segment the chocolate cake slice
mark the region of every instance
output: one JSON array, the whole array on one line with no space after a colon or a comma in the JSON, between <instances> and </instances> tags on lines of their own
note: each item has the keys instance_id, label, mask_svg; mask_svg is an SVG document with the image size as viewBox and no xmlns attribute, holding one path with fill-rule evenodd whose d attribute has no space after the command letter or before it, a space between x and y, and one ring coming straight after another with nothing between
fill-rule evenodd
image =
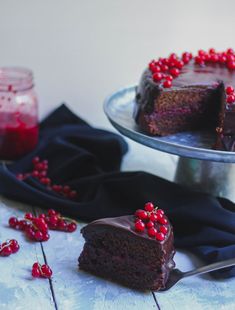
<instances>
[{"instance_id":1,"label":"chocolate cake slice","mask_svg":"<svg viewBox=\"0 0 235 310\"><path fill-rule=\"evenodd\" d=\"M155 209L151 203L147 203L144 210L137 210L136 215L123 216L114 218L106 218L94 221L83 228L81 232L86 241L82 252L79 258L79 268L98 276L106 278L132 288L143 290L158 290L164 287L170 271L174 266L173 258L175 251L173 245L173 234L172 227L162 210ZM147 209L152 211L145 211Z\"/></svg>"},{"instance_id":2,"label":"chocolate cake slice","mask_svg":"<svg viewBox=\"0 0 235 310\"><path fill-rule=\"evenodd\" d=\"M137 89L134 114L135 119L140 128L149 134L163 136L173 134L178 132L196 130L213 130L216 134L216 141L212 147L222 150L231 151L235 151L235 95L234 91L235 81L235 54L233 50L229 49L225 52L219 53L212 49L207 52L200 50L197 56L193 57L191 53L184 53L181 58L172 53L168 58L160 58L150 63L148 68L144 71Z\"/></svg>"}]
</instances>

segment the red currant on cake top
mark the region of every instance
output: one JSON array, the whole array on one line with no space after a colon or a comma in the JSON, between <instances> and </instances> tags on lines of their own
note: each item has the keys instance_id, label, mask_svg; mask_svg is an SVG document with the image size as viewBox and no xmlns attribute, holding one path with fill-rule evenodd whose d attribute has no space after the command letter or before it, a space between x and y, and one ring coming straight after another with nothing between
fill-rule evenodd
<instances>
[{"instance_id":1,"label":"red currant on cake top","mask_svg":"<svg viewBox=\"0 0 235 310\"><path fill-rule=\"evenodd\" d=\"M234 88L231 86L227 86L226 89L226 94L229 95L233 94L234 92Z\"/></svg>"},{"instance_id":2,"label":"red currant on cake top","mask_svg":"<svg viewBox=\"0 0 235 310\"><path fill-rule=\"evenodd\" d=\"M146 211L151 212L154 210L154 206L153 203L149 202L147 202L144 207Z\"/></svg>"},{"instance_id":3,"label":"red currant on cake top","mask_svg":"<svg viewBox=\"0 0 235 310\"><path fill-rule=\"evenodd\" d=\"M135 230L138 232L143 232L145 228L145 223L144 225L143 221L139 220L135 222Z\"/></svg>"},{"instance_id":4,"label":"red currant on cake top","mask_svg":"<svg viewBox=\"0 0 235 310\"><path fill-rule=\"evenodd\" d=\"M154 238L155 237L157 233L157 229L156 229L153 227L148 229L148 233L149 237L150 237Z\"/></svg>"},{"instance_id":5,"label":"red currant on cake top","mask_svg":"<svg viewBox=\"0 0 235 310\"><path fill-rule=\"evenodd\" d=\"M148 213L144 210L143 210L140 209L136 211L135 214L136 217L142 220L144 220L148 218Z\"/></svg>"},{"instance_id":6,"label":"red currant on cake top","mask_svg":"<svg viewBox=\"0 0 235 310\"><path fill-rule=\"evenodd\" d=\"M164 234L161 232L157 232L156 235L156 239L159 241L163 241L165 238Z\"/></svg>"}]
</instances>

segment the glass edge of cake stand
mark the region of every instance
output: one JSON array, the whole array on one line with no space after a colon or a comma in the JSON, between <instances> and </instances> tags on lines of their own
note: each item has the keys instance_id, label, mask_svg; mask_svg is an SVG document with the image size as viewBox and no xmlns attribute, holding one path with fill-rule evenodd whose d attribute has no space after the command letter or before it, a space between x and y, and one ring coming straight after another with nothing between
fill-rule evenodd
<instances>
[{"instance_id":1,"label":"glass edge of cake stand","mask_svg":"<svg viewBox=\"0 0 235 310\"><path fill-rule=\"evenodd\" d=\"M186 186L192 189L212 194L212 195L227 198L234 202L235 202L235 192L234 188L235 174L235 152L226 152L209 149L193 147L172 143L161 138L152 137L138 131L135 124L133 126L133 117L127 114L125 110L125 97L123 102L123 97L134 92L136 85L120 89L106 98L104 104L104 111L111 124L123 135L139 143L154 149L179 156L179 160L177 164L174 181L179 184ZM122 106L124 109L119 109L117 117L115 117L115 108L118 108L118 100L122 101ZM131 125L127 125L129 121Z\"/></svg>"}]
</instances>

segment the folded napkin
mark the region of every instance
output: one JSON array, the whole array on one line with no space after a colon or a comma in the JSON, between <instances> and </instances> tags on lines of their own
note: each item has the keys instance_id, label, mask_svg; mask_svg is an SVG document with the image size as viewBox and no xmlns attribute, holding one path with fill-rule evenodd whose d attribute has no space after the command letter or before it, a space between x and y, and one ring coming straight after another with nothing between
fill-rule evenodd
<instances>
[{"instance_id":1,"label":"folded napkin","mask_svg":"<svg viewBox=\"0 0 235 310\"><path fill-rule=\"evenodd\" d=\"M40 128L40 141L35 151L10 165L0 164L0 193L10 198L44 208L53 208L66 215L85 221L90 221L104 217L110 217L133 214L136 209L142 208L145 202L152 201L165 211L174 227L175 241L176 248L186 249L195 253L206 262L210 263L230 258L235 256L235 205L227 199L213 197L209 195L192 191L151 174L139 171L135 172L120 172L121 157L127 152L127 144L119 135L89 126L86 122L71 112L66 106L62 105L42 122ZM32 171L32 158L36 155L49 161L48 175L55 184L68 185L79 193L75 201L63 197L48 189L34 178L30 177L23 181L17 179L16 174ZM235 267L213 272L214 276L223 278L235 276Z\"/></svg>"}]
</instances>

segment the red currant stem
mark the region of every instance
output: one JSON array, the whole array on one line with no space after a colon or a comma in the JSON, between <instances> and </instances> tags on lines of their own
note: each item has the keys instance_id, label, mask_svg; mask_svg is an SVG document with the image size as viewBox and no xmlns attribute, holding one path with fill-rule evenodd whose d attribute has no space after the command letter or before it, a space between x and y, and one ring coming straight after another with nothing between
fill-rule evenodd
<instances>
[{"instance_id":1,"label":"red currant stem","mask_svg":"<svg viewBox=\"0 0 235 310\"><path fill-rule=\"evenodd\" d=\"M58 216L58 219L66 220L72 223L78 224L79 223L75 220L68 217Z\"/></svg>"},{"instance_id":2,"label":"red currant stem","mask_svg":"<svg viewBox=\"0 0 235 310\"><path fill-rule=\"evenodd\" d=\"M2 251L4 248L9 246L12 242L11 243L9 239L9 242L8 239L5 241L6 243L7 244L2 247L1 245L0 251Z\"/></svg>"}]
</instances>

